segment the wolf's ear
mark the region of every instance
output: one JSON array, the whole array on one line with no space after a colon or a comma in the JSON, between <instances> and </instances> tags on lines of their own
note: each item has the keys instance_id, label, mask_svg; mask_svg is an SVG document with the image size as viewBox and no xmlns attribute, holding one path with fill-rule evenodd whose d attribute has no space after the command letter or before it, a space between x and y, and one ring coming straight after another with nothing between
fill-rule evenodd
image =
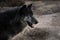
<instances>
[{"instance_id":1,"label":"wolf's ear","mask_svg":"<svg viewBox=\"0 0 60 40\"><path fill-rule=\"evenodd\" d=\"M23 5L22 8L25 8L26 6L27 5Z\"/></svg>"},{"instance_id":2,"label":"wolf's ear","mask_svg":"<svg viewBox=\"0 0 60 40\"><path fill-rule=\"evenodd\" d=\"M23 5L21 8L21 10L24 10L26 7L26 5Z\"/></svg>"},{"instance_id":3,"label":"wolf's ear","mask_svg":"<svg viewBox=\"0 0 60 40\"><path fill-rule=\"evenodd\" d=\"M29 8L33 7L32 6L32 4L28 5Z\"/></svg>"}]
</instances>

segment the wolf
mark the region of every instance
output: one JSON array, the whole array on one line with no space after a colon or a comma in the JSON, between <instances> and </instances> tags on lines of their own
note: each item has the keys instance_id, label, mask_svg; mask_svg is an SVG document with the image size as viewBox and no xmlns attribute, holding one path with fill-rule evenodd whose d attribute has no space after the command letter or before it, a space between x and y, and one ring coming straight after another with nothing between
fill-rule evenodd
<instances>
[{"instance_id":1,"label":"wolf","mask_svg":"<svg viewBox=\"0 0 60 40\"><path fill-rule=\"evenodd\" d=\"M0 12L0 40L8 40L9 36L12 36L13 38L13 36L18 34L20 32L28 25L32 28L34 27L31 25L36 24L39 22L33 17L33 13L31 8L32 6L32 4L29 5L27 6L28 5L24 5L21 7L17 7L13 9L8 10L4 12Z\"/></svg>"}]
</instances>

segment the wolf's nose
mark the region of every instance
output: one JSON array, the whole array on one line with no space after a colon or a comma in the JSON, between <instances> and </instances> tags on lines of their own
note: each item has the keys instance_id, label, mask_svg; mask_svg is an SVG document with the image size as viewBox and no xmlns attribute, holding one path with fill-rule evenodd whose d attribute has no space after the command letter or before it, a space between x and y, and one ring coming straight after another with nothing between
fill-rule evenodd
<instances>
[{"instance_id":1,"label":"wolf's nose","mask_svg":"<svg viewBox=\"0 0 60 40\"><path fill-rule=\"evenodd\" d=\"M37 21L34 23L37 24L39 22Z\"/></svg>"}]
</instances>

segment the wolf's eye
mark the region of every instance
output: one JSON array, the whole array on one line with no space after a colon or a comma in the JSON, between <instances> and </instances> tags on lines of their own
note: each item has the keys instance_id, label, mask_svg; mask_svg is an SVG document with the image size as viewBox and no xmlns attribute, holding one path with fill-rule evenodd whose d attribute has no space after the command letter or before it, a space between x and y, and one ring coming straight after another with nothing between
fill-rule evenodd
<instances>
[{"instance_id":1,"label":"wolf's eye","mask_svg":"<svg viewBox=\"0 0 60 40\"><path fill-rule=\"evenodd\" d=\"M28 17L29 20L31 20L31 17Z\"/></svg>"},{"instance_id":2,"label":"wolf's eye","mask_svg":"<svg viewBox=\"0 0 60 40\"><path fill-rule=\"evenodd\" d=\"M29 15L28 20L29 21L31 22L31 17Z\"/></svg>"}]
</instances>

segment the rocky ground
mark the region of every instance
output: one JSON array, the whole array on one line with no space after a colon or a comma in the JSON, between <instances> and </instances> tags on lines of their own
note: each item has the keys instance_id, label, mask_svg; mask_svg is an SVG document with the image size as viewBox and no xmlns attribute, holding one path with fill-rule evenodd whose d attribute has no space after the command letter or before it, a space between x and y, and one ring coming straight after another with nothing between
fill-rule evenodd
<instances>
[{"instance_id":1,"label":"rocky ground","mask_svg":"<svg viewBox=\"0 0 60 40\"><path fill-rule=\"evenodd\" d=\"M36 26L34 28L30 28L27 24L27 27L20 33L11 39L14 40L60 40L60 1L35 1L30 3L33 3L33 7L32 7L34 15L39 22L37 25L33 25ZM29 2L25 3L28 4Z\"/></svg>"}]
</instances>

